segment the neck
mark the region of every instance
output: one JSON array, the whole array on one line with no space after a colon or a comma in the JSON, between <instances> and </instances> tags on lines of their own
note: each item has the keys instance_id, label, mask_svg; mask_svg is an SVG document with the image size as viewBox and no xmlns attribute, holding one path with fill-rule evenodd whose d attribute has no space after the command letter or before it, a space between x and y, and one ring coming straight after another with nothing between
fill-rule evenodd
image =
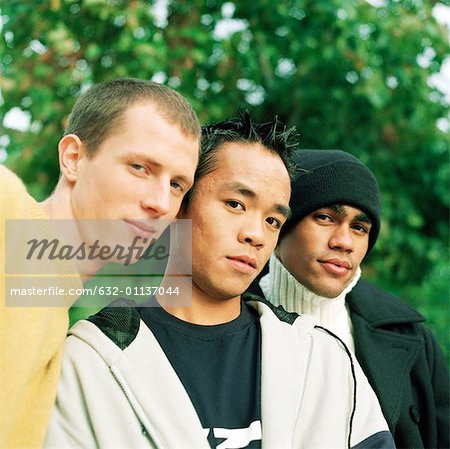
<instances>
[{"instance_id":1,"label":"neck","mask_svg":"<svg viewBox=\"0 0 450 449\"><path fill-rule=\"evenodd\" d=\"M42 208L50 220L68 220L65 222L56 222L56 226L59 234L65 245L70 245L76 248L84 241L77 225L75 217L73 213L71 198L72 189L68 182L62 177L58 183L52 195L39 204ZM105 266L105 263L99 258L91 260L85 258L81 260L74 259L74 263L82 279L86 280L95 275L95 273Z\"/></svg>"},{"instance_id":2,"label":"neck","mask_svg":"<svg viewBox=\"0 0 450 449\"><path fill-rule=\"evenodd\" d=\"M260 282L260 285L265 297L276 306L282 306L286 311L302 314L314 316L317 323L328 328L336 333L353 349L353 343L351 333L352 328L350 318L345 303L345 298L359 279L361 272L359 268L345 289L336 298L329 298L321 296L311 291L297 281L291 273L285 268L276 255L272 255L270 261L270 269L269 274L263 277Z\"/></svg>"},{"instance_id":3,"label":"neck","mask_svg":"<svg viewBox=\"0 0 450 449\"><path fill-rule=\"evenodd\" d=\"M192 299L191 303L179 305L180 299L174 299L179 303L175 305L173 295L169 298L168 295L158 295L157 298L161 306L170 314L182 320L193 324L204 325L214 325L227 323L235 319L240 315L241 309L241 300L240 296L232 298L220 298L207 294L197 285L193 281L191 286L188 280L186 280L183 287L179 290L184 292L184 298L189 297L190 288L192 292ZM165 278L161 284L166 292L169 285L180 285L180 278L172 278L174 281Z\"/></svg>"},{"instance_id":4,"label":"neck","mask_svg":"<svg viewBox=\"0 0 450 449\"><path fill-rule=\"evenodd\" d=\"M299 282L284 266L274 253L270 259L270 264L269 275L266 275L261 281L261 286L266 297L275 305L282 305L286 310L309 314L313 313L313 309L322 303L332 304L339 302L344 302L347 295L358 281L361 275L361 270L359 267L350 281L341 293L334 298L325 297L311 291Z\"/></svg>"},{"instance_id":5,"label":"neck","mask_svg":"<svg viewBox=\"0 0 450 449\"><path fill-rule=\"evenodd\" d=\"M43 209L50 219L74 219L72 208L71 199L71 187L65 179L61 178L58 183L52 195L42 202L40 204Z\"/></svg>"}]
</instances>

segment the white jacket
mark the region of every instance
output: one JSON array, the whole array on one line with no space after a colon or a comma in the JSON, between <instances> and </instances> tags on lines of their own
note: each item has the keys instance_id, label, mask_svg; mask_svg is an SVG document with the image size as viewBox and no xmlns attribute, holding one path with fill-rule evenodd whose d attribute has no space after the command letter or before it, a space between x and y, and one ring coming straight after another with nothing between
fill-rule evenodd
<instances>
[{"instance_id":1,"label":"white jacket","mask_svg":"<svg viewBox=\"0 0 450 449\"><path fill-rule=\"evenodd\" d=\"M82 320L72 328L66 342L61 377L45 448L60 449L70 448L135 449L161 448L170 449L184 448L208 449L209 445L196 412L183 386L154 336L133 308L124 309L113 307L100 312L102 319L101 329L91 322ZM291 324L280 319L267 304L257 301L249 301L260 315L262 339L262 405L262 448L302 448L306 449L347 448L395 448L376 398L356 360L351 361L350 356L340 342L324 330L316 328L310 318L301 316ZM122 330L136 329L130 333L116 334L118 320ZM226 442L220 444L221 449L236 447Z\"/></svg>"}]
</instances>

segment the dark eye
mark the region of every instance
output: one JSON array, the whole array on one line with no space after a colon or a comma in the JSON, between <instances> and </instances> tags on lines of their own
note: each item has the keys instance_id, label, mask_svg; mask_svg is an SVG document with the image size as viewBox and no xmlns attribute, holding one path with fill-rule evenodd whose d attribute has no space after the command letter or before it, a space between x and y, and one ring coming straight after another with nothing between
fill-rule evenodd
<instances>
[{"instance_id":1,"label":"dark eye","mask_svg":"<svg viewBox=\"0 0 450 449\"><path fill-rule=\"evenodd\" d=\"M245 210L245 208L243 204L238 201L234 200L229 200L225 203L230 207L235 210Z\"/></svg>"},{"instance_id":2,"label":"dark eye","mask_svg":"<svg viewBox=\"0 0 450 449\"><path fill-rule=\"evenodd\" d=\"M356 230L358 232L363 234L367 234L369 231L369 229L366 229L368 228L364 226L359 224L353 224L352 227L352 229Z\"/></svg>"},{"instance_id":3,"label":"dark eye","mask_svg":"<svg viewBox=\"0 0 450 449\"><path fill-rule=\"evenodd\" d=\"M270 225L277 229L280 229L282 225L281 221L274 217L268 217L266 220L269 225Z\"/></svg>"},{"instance_id":4,"label":"dark eye","mask_svg":"<svg viewBox=\"0 0 450 449\"><path fill-rule=\"evenodd\" d=\"M319 221L330 221L331 223L332 219L331 216L327 214L324 213L314 214L314 218Z\"/></svg>"}]
</instances>

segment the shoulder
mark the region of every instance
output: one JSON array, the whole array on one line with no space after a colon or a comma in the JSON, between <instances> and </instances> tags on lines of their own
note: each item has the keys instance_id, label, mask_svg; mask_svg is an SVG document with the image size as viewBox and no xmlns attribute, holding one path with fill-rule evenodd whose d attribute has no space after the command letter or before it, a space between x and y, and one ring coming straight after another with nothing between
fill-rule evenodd
<instances>
[{"instance_id":1,"label":"shoulder","mask_svg":"<svg viewBox=\"0 0 450 449\"><path fill-rule=\"evenodd\" d=\"M122 356L123 352L136 338L138 334L140 326L140 317L136 309L134 301L122 299L115 301L94 315L85 320L78 321L69 331L64 350L64 361L67 363L71 361L76 364L80 363L84 365L88 360L92 362L95 359L101 358L109 365Z\"/></svg>"},{"instance_id":2,"label":"shoulder","mask_svg":"<svg viewBox=\"0 0 450 449\"><path fill-rule=\"evenodd\" d=\"M5 185L11 184L12 185L21 185L23 189L23 183L22 183L18 176L4 165L0 164L0 182L2 186Z\"/></svg>"},{"instance_id":3,"label":"shoulder","mask_svg":"<svg viewBox=\"0 0 450 449\"><path fill-rule=\"evenodd\" d=\"M136 304L133 300L119 299L101 310L97 314L90 317L86 320L93 324L119 348L124 349L130 345L134 340L138 333L140 325L140 316L136 309Z\"/></svg>"},{"instance_id":4,"label":"shoulder","mask_svg":"<svg viewBox=\"0 0 450 449\"><path fill-rule=\"evenodd\" d=\"M29 195L25 186L17 175L3 165L0 165L0 215L5 218L9 218L13 219L18 218L46 218L45 215L36 201Z\"/></svg>"},{"instance_id":5,"label":"shoulder","mask_svg":"<svg viewBox=\"0 0 450 449\"><path fill-rule=\"evenodd\" d=\"M372 329L392 332L398 335L406 336L417 339L422 343L429 364L440 363L444 358L442 351L433 333L425 324L425 318L418 312L402 300L366 281L360 280L349 295L347 297L347 302L351 312L352 322L356 326L355 320L361 322L361 320ZM360 336L365 333L359 325L354 331Z\"/></svg>"},{"instance_id":6,"label":"shoulder","mask_svg":"<svg viewBox=\"0 0 450 449\"><path fill-rule=\"evenodd\" d=\"M387 303L396 304L394 305L401 304L408 308L409 308L401 299L385 290L364 279L360 279L357 283L353 288L349 295L355 296L359 296L363 295L369 298L384 301Z\"/></svg>"},{"instance_id":7,"label":"shoulder","mask_svg":"<svg viewBox=\"0 0 450 449\"><path fill-rule=\"evenodd\" d=\"M381 328L400 331L414 334L424 342L428 352L442 352L433 334L424 324L425 318L418 312L401 299L381 288L367 281L361 279L347 296L347 302L351 312L353 322L354 314L374 328ZM246 301L254 301L254 307L268 310L282 322L290 324L295 323L297 328L311 329L311 323L307 316L301 316L293 312L288 312L281 306L275 306L265 299L258 283L254 282L243 296ZM338 338L330 333L327 329L316 327L313 332L319 340L326 342L331 340L339 346L343 346Z\"/></svg>"},{"instance_id":8,"label":"shoulder","mask_svg":"<svg viewBox=\"0 0 450 449\"><path fill-rule=\"evenodd\" d=\"M21 179L13 172L5 166L0 164L0 195L2 199L6 199L12 195L27 195L27 191L25 186Z\"/></svg>"},{"instance_id":9,"label":"shoulder","mask_svg":"<svg viewBox=\"0 0 450 449\"><path fill-rule=\"evenodd\" d=\"M277 335L276 339L286 339L295 345L303 343L310 337L314 339L316 347L316 351L332 352L347 357L348 349L341 339L332 332L325 328L317 325L315 317L308 315L301 315L295 312L287 312L281 305L275 306L263 297L252 293L247 292L243 295L243 299L257 311L263 330Z\"/></svg>"},{"instance_id":10,"label":"shoulder","mask_svg":"<svg viewBox=\"0 0 450 449\"><path fill-rule=\"evenodd\" d=\"M24 185L17 175L3 165L0 165L0 196L1 200L0 204L2 208L6 208L12 206L17 200L17 196L20 195L24 196L28 194Z\"/></svg>"},{"instance_id":11,"label":"shoulder","mask_svg":"<svg viewBox=\"0 0 450 449\"><path fill-rule=\"evenodd\" d=\"M375 326L384 324L405 323L417 323L425 321L425 318L418 312L401 299L382 289L366 281L361 279L347 296L347 302L351 312L361 316Z\"/></svg>"},{"instance_id":12,"label":"shoulder","mask_svg":"<svg viewBox=\"0 0 450 449\"><path fill-rule=\"evenodd\" d=\"M293 324L295 320L299 317L299 314L292 312L288 312L281 306L276 306L266 299L263 295L253 291L247 291L242 295L242 299L247 303L251 304L262 316L262 312L265 311L272 314L282 322L289 324Z\"/></svg>"}]
</instances>

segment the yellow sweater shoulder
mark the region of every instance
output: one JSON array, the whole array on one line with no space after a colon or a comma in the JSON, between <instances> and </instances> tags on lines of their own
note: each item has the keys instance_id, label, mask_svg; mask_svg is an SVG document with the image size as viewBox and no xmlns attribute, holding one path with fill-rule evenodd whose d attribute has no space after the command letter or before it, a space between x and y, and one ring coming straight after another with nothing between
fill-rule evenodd
<instances>
[{"instance_id":1,"label":"yellow sweater shoulder","mask_svg":"<svg viewBox=\"0 0 450 449\"><path fill-rule=\"evenodd\" d=\"M36 201L30 197L24 185L17 175L3 165L0 165L0 215L3 222L5 219L22 218L47 218L46 216Z\"/></svg>"},{"instance_id":2,"label":"yellow sweater shoulder","mask_svg":"<svg viewBox=\"0 0 450 449\"><path fill-rule=\"evenodd\" d=\"M29 196L25 187L19 178L4 166L0 165L0 346L0 429L0 448L41 448L46 434L50 412L53 406L60 367L63 346L68 327L68 308L5 307L5 300L5 220L12 219L47 218L37 202Z\"/></svg>"}]
</instances>

